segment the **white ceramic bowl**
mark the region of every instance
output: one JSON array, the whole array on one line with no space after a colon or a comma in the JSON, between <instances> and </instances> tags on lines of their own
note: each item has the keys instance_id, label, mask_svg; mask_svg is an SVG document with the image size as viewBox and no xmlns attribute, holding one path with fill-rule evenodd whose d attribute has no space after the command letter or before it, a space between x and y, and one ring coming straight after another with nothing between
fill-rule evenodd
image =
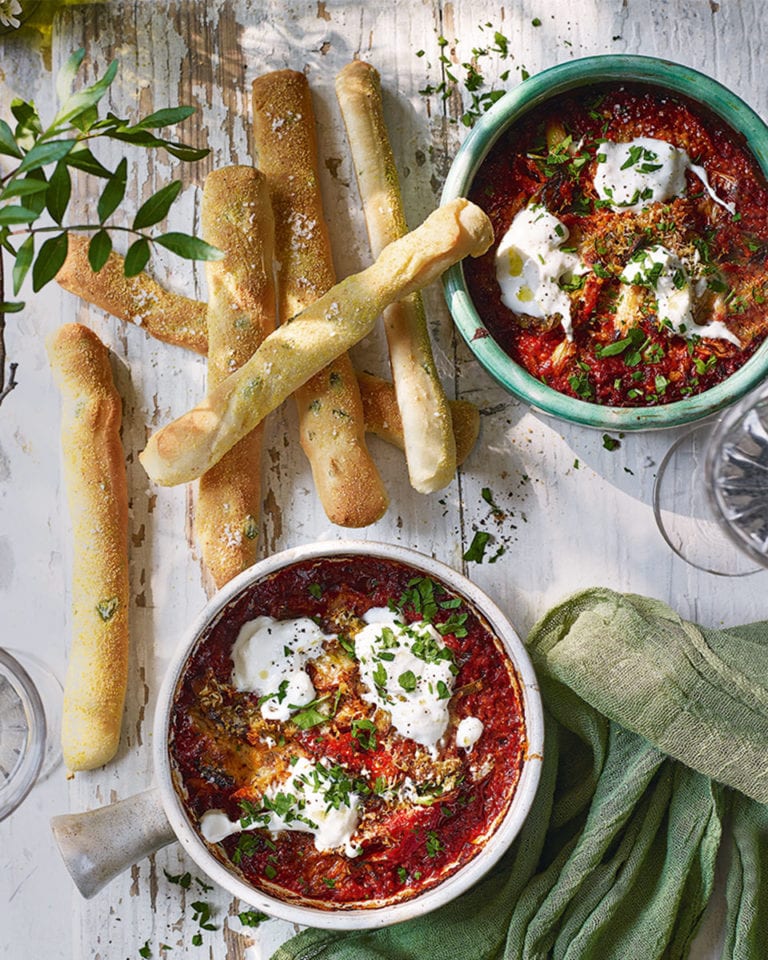
<instances>
[{"instance_id":1,"label":"white ceramic bowl","mask_svg":"<svg viewBox=\"0 0 768 960\"><path fill-rule=\"evenodd\" d=\"M507 618L493 602L469 580L442 563L403 547L359 541L334 541L289 549L252 566L217 593L190 625L169 666L159 694L154 727L154 762L159 798L152 791L137 797L145 836L142 844L135 844L133 854L150 852L151 843L161 844L177 838L201 870L234 896L271 916L313 927L351 930L380 927L419 916L446 903L469 888L497 862L518 833L534 801L541 768L543 744L543 717L537 681L523 644ZM407 901L367 909L319 908L289 903L258 890L216 858L193 826L175 786L169 749L169 733L176 689L197 642L220 612L255 583L281 569L303 561L352 555L395 561L423 571L469 601L500 640L517 673L525 722L527 750L517 787L509 807L498 826L475 857L442 882ZM134 860L111 862L82 881L78 876L78 851L71 849L75 833L82 848L82 815L75 824L70 817L55 818L54 830L70 871L84 895L91 895ZM114 822L103 807L101 837L92 837L90 855L92 859L111 833L114 848ZM167 824L155 811L159 799Z\"/></svg>"}]
</instances>

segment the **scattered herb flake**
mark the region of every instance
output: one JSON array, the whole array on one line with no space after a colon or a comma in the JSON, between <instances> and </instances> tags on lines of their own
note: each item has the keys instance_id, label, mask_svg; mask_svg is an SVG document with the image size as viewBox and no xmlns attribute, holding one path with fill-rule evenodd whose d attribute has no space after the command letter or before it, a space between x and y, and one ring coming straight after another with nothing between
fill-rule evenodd
<instances>
[{"instance_id":1,"label":"scattered herb flake","mask_svg":"<svg viewBox=\"0 0 768 960\"><path fill-rule=\"evenodd\" d=\"M463 561L470 562L482 563L487 545L492 538L490 533L483 531L476 531L469 547L463 555Z\"/></svg>"}]
</instances>

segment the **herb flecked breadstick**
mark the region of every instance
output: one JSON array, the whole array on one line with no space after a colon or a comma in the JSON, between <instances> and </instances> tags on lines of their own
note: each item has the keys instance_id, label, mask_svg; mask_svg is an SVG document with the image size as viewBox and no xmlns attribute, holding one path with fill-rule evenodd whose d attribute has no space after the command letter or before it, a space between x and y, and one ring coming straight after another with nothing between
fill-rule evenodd
<instances>
[{"instance_id":1,"label":"herb flecked breadstick","mask_svg":"<svg viewBox=\"0 0 768 960\"><path fill-rule=\"evenodd\" d=\"M113 252L100 271L94 272L88 260L88 238L72 233L69 237L67 258L56 277L57 282L65 289L122 320L139 325L157 339L202 353L206 352L205 312L206 308L204 304L167 290L145 273L126 278L124 271L124 258Z\"/></svg>"},{"instance_id":2,"label":"herb flecked breadstick","mask_svg":"<svg viewBox=\"0 0 768 960\"><path fill-rule=\"evenodd\" d=\"M361 372L357 375L361 394L367 430L382 439L404 450L405 441L402 421L393 384L388 381L367 373ZM473 448L479 434L480 422L480 414L476 406L468 401L456 400L449 402L456 452L456 461L459 465L463 463Z\"/></svg>"},{"instance_id":3,"label":"herb flecked breadstick","mask_svg":"<svg viewBox=\"0 0 768 960\"><path fill-rule=\"evenodd\" d=\"M150 478L163 485L171 485L194 480L220 459L226 451L307 380L370 332L382 308L435 280L449 266L468 255L479 256L493 243L492 225L482 209L460 197L434 211L420 227L386 247L372 266L343 280L294 319L278 327L240 369L228 377L196 407L151 436L140 458Z\"/></svg>"},{"instance_id":4,"label":"herb flecked breadstick","mask_svg":"<svg viewBox=\"0 0 768 960\"><path fill-rule=\"evenodd\" d=\"M204 184L202 208L202 238L225 252L225 258L205 264L209 296L207 317L208 339L208 386L210 390L245 363L275 326L275 295L273 273L274 225L265 176L252 167L234 166L210 172ZM261 457L263 424L258 425L235 445L221 460L200 478L195 514L195 531L205 565L219 588L256 561L261 491Z\"/></svg>"},{"instance_id":5,"label":"herb flecked breadstick","mask_svg":"<svg viewBox=\"0 0 768 960\"><path fill-rule=\"evenodd\" d=\"M253 127L259 167L267 175L275 217L275 253L279 265L278 298L281 323L290 319L328 291L336 281L318 177L315 123L309 86L304 74L283 69L259 77L253 84ZM326 514L332 522L345 527L363 527L382 517L388 505L386 490L366 445L362 404L353 367L345 352L295 390L301 445L310 462L315 486Z\"/></svg>"},{"instance_id":6,"label":"herb flecked breadstick","mask_svg":"<svg viewBox=\"0 0 768 960\"><path fill-rule=\"evenodd\" d=\"M357 378L363 404L366 431L404 450L404 443L401 421L393 383L366 373L358 373ZM187 329L194 334L194 343L184 343L181 331L177 343L203 354L207 352L207 304L197 301L191 301L180 295L162 290L173 310L180 316L187 310ZM479 414L476 407L467 401L449 400L457 449L457 464L463 463L474 445L479 431ZM133 315L140 309L140 304L133 302L131 290L126 288L121 297L119 310L114 314L120 319ZM91 291L95 288L99 274L92 274L92 278L79 288L70 290L88 302L99 305L91 296ZM178 298L178 304L174 307L172 300Z\"/></svg>"},{"instance_id":7,"label":"herb flecked breadstick","mask_svg":"<svg viewBox=\"0 0 768 960\"><path fill-rule=\"evenodd\" d=\"M128 672L128 506L126 472L120 437L121 401L113 383L108 351L93 331L79 324L64 324L47 344L51 365L62 394L62 441L64 472L74 537L72 595L73 634L65 683L62 724L63 764L72 772L97 768L111 759L118 749Z\"/></svg>"},{"instance_id":8,"label":"herb flecked breadstick","mask_svg":"<svg viewBox=\"0 0 768 960\"><path fill-rule=\"evenodd\" d=\"M446 486L454 476L456 468L456 452L449 405L436 371L421 294L414 293L404 300L392 304L382 312L404 438L404 446L411 484L419 492L428 493ZM353 61L341 70L336 79L336 92L347 133L367 226L372 253L375 259L386 245L407 232L397 171L384 120L379 73L372 66L361 61Z\"/></svg>"}]
</instances>

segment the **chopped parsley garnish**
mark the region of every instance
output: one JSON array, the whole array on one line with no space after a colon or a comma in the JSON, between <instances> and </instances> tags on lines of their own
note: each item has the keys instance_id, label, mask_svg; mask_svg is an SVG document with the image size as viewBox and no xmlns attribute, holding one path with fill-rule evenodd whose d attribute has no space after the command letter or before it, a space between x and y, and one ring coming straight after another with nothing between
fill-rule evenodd
<instances>
[{"instance_id":1,"label":"chopped parsley garnish","mask_svg":"<svg viewBox=\"0 0 768 960\"><path fill-rule=\"evenodd\" d=\"M196 901L191 903L191 907L193 911L193 918L203 930L216 930L219 928L210 922L211 914L211 905L204 901Z\"/></svg>"},{"instance_id":2,"label":"chopped parsley garnish","mask_svg":"<svg viewBox=\"0 0 768 960\"><path fill-rule=\"evenodd\" d=\"M469 547L463 555L463 560L467 562L473 562L482 563L487 546L492 537L490 533L478 530L475 533L472 541Z\"/></svg>"},{"instance_id":3,"label":"chopped parsley garnish","mask_svg":"<svg viewBox=\"0 0 768 960\"><path fill-rule=\"evenodd\" d=\"M426 838L426 849L428 856L432 857L436 856L446 848L435 831L428 831Z\"/></svg>"},{"instance_id":4,"label":"chopped parsley garnish","mask_svg":"<svg viewBox=\"0 0 768 960\"><path fill-rule=\"evenodd\" d=\"M149 945L149 940L147 940L141 948L139 948L138 952L140 956L144 960L148 960L152 957L152 953L151 949Z\"/></svg>"},{"instance_id":5,"label":"chopped parsley garnish","mask_svg":"<svg viewBox=\"0 0 768 960\"><path fill-rule=\"evenodd\" d=\"M308 586L308 591L310 595L316 599L320 599L323 594L323 590L319 584L313 583Z\"/></svg>"},{"instance_id":6,"label":"chopped parsley garnish","mask_svg":"<svg viewBox=\"0 0 768 960\"><path fill-rule=\"evenodd\" d=\"M603 434L602 440L603 446L606 450L613 451L617 449L621 446L620 440L614 438L607 434Z\"/></svg>"},{"instance_id":7,"label":"chopped parsley garnish","mask_svg":"<svg viewBox=\"0 0 768 960\"><path fill-rule=\"evenodd\" d=\"M412 670L407 670L398 676L398 682L401 688L407 692L411 692L415 691L418 683L418 679Z\"/></svg>"},{"instance_id":8,"label":"chopped parsley garnish","mask_svg":"<svg viewBox=\"0 0 768 960\"><path fill-rule=\"evenodd\" d=\"M376 726L369 718L363 718L359 719L353 719L351 727L352 738L356 739L362 749L367 750L375 750L377 745L376 736Z\"/></svg>"},{"instance_id":9,"label":"chopped parsley garnish","mask_svg":"<svg viewBox=\"0 0 768 960\"><path fill-rule=\"evenodd\" d=\"M238 918L244 926L254 927L269 919L268 914L253 910L246 911L238 912Z\"/></svg>"}]
</instances>

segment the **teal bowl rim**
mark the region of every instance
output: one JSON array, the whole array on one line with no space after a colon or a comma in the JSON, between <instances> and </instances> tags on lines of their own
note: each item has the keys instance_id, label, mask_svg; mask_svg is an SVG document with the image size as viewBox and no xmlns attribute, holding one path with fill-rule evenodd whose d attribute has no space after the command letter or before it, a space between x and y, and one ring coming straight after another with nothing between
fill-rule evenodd
<instances>
[{"instance_id":1,"label":"teal bowl rim","mask_svg":"<svg viewBox=\"0 0 768 960\"><path fill-rule=\"evenodd\" d=\"M750 106L716 80L688 66L653 57L610 54L577 59L550 67L528 78L501 98L477 123L459 149L449 171L440 203L467 196L476 173L497 140L514 121L552 97L591 83L617 81L642 82L682 94L714 114L742 136L768 179L768 126ZM655 407L623 407L598 405L562 394L540 382L515 363L492 338L475 308L465 282L463 267L460 262L444 273L443 286L447 304L458 329L479 362L502 387L540 411L577 424L611 430L639 430L679 426L711 415L739 399L768 374L768 339L745 364L723 382L694 397Z\"/></svg>"}]
</instances>

